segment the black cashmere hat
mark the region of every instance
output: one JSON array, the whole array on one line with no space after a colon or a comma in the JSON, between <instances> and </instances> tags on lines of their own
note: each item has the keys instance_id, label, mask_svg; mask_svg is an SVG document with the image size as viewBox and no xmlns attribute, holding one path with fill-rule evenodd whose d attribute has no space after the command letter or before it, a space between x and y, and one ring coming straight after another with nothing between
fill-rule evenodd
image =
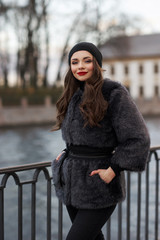
<instances>
[{"instance_id":1,"label":"black cashmere hat","mask_svg":"<svg viewBox=\"0 0 160 240\"><path fill-rule=\"evenodd\" d=\"M96 59L100 67L102 67L102 55L100 51L98 49L93 43L87 42L79 42L81 43L77 43L70 51L68 57L68 62L70 66L70 61L73 54L78 51L84 50L90 52Z\"/></svg>"}]
</instances>

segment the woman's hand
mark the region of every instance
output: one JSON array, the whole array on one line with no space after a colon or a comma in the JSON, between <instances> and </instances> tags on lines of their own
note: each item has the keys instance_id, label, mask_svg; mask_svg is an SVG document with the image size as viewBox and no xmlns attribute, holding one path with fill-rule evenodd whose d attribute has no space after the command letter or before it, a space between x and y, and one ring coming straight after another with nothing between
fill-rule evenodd
<instances>
[{"instance_id":1,"label":"woman's hand","mask_svg":"<svg viewBox=\"0 0 160 240\"><path fill-rule=\"evenodd\" d=\"M105 182L108 184L111 182L116 175L114 171L113 171L111 167L107 168L109 169L98 169L91 172L90 175L91 176L96 175L94 174L99 174L100 178Z\"/></svg>"},{"instance_id":2,"label":"woman's hand","mask_svg":"<svg viewBox=\"0 0 160 240\"><path fill-rule=\"evenodd\" d=\"M56 161L58 161L59 160L61 156L65 151L63 151L57 156Z\"/></svg>"}]
</instances>

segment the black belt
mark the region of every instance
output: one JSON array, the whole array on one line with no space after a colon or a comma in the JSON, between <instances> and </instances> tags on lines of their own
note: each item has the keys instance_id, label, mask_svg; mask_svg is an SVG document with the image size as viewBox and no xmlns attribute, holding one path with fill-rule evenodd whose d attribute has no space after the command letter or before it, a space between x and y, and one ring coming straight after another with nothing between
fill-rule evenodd
<instances>
[{"instance_id":1,"label":"black belt","mask_svg":"<svg viewBox=\"0 0 160 240\"><path fill-rule=\"evenodd\" d=\"M102 157L111 156L113 152L113 148L110 147L104 148L90 147L82 145L78 146L80 145L72 145L68 146L67 144L67 148L66 150L68 153L68 155L76 157L76 156L79 157L88 157L86 158Z\"/></svg>"}]
</instances>

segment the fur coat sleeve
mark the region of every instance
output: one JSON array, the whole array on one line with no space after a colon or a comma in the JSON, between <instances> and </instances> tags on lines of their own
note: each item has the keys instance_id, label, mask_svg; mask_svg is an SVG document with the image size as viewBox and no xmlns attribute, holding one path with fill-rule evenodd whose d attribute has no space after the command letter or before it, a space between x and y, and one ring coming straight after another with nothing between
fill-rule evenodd
<instances>
[{"instance_id":1,"label":"fur coat sleeve","mask_svg":"<svg viewBox=\"0 0 160 240\"><path fill-rule=\"evenodd\" d=\"M141 114L138 110L136 106L125 87L120 85L112 91L110 96L109 103L108 111L113 129L114 129L117 139L117 146L115 150L114 154L111 160L111 164L116 168L116 167L120 169L132 171L141 171L145 169L146 162L148 158L150 142L149 135L145 123Z\"/></svg>"}]
</instances>

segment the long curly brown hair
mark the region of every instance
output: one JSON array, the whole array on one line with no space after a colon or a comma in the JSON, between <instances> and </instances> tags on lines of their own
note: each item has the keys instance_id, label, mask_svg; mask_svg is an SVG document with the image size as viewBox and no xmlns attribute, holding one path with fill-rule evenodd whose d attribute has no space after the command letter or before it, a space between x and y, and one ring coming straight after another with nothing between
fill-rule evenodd
<instances>
[{"instance_id":1,"label":"long curly brown hair","mask_svg":"<svg viewBox=\"0 0 160 240\"><path fill-rule=\"evenodd\" d=\"M82 101L80 105L80 109L83 115L84 121L84 126L88 125L91 127L97 126L101 127L99 123L103 118L108 106L107 102L104 98L102 92L103 78L102 74L102 70L94 57L93 58L93 73L92 77L88 79L85 83L84 91ZM61 97L57 102L56 104L57 110L57 122L53 129L51 130L55 131L60 129L66 113L69 102L71 98L76 91L80 86L81 82L76 79L75 78L72 73L71 69L70 67L65 77L64 84L64 89L63 93Z\"/></svg>"}]
</instances>

